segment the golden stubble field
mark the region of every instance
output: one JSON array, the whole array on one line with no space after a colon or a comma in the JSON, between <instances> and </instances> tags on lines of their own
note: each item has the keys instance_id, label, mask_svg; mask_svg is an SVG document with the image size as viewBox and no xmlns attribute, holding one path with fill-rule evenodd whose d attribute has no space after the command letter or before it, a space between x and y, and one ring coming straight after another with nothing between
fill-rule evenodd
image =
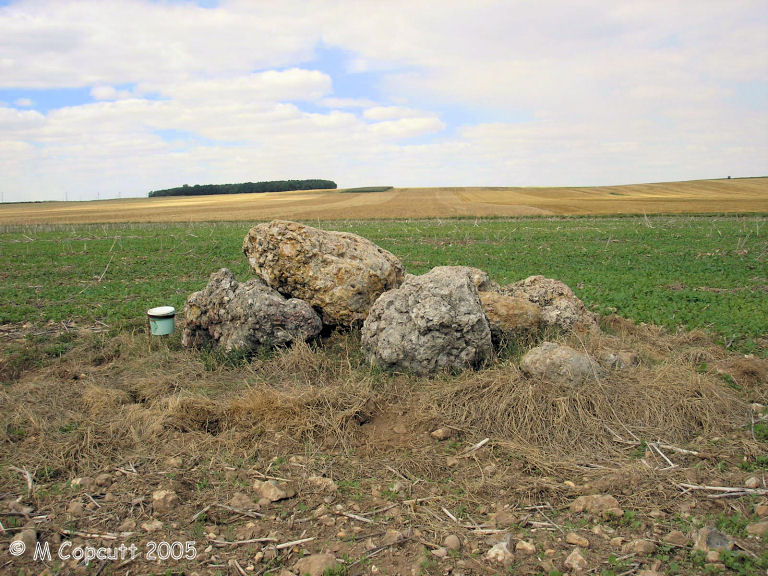
<instances>
[{"instance_id":1,"label":"golden stubble field","mask_svg":"<svg viewBox=\"0 0 768 576\"><path fill-rule=\"evenodd\" d=\"M427 218L500 216L709 213L768 213L768 177L710 180L597 187L485 187L395 188L385 192L348 193L343 190L324 190L212 196L120 199L84 202L52 202L0 204L0 225L57 223L64 224L107 222L164 222L290 219L297 220L321 220L381 218Z\"/></svg>"}]
</instances>

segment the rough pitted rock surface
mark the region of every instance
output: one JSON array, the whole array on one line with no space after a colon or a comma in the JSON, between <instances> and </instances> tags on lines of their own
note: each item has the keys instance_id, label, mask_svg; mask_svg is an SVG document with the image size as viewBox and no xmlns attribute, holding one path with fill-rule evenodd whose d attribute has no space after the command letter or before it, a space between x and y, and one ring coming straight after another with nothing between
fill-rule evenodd
<instances>
[{"instance_id":1,"label":"rough pitted rock surface","mask_svg":"<svg viewBox=\"0 0 768 576\"><path fill-rule=\"evenodd\" d=\"M372 362L386 369L411 372L421 375L432 374L445 370L461 369L481 363L491 355L492 348L490 328L481 304L479 295L472 277L464 267L438 267L421 276L408 276L400 288L384 293L375 303L362 328L362 345Z\"/></svg>"},{"instance_id":2,"label":"rough pitted rock surface","mask_svg":"<svg viewBox=\"0 0 768 576\"><path fill-rule=\"evenodd\" d=\"M587 310L582 302L567 285L560 281L539 275L529 277L513 284L504 287L499 290L504 295L525 298L538 305L542 308L542 319L545 324L565 330L576 330L585 331L598 329L595 315Z\"/></svg>"},{"instance_id":3,"label":"rough pitted rock surface","mask_svg":"<svg viewBox=\"0 0 768 576\"><path fill-rule=\"evenodd\" d=\"M480 292L481 303L489 322L494 343L498 343L512 339L525 339L534 337L542 325L542 309L537 305L524 298L509 296L495 292Z\"/></svg>"},{"instance_id":4,"label":"rough pitted rock surface","mask_svg":"<svg viewBox=\"0 0 768 576\"><path fill-rule=\"evenodd\" d=\"M545 342L526 353L520 361L520 366L523 372L529 376L552 381L560 381L575 384L580 384L593 379L599 368L587 355L579 352L567 346L557 344L550 342Z\"/></svg>"},{"instance_id":5,"label":"rough pitted rock surface","mask_svg":"<svg viewBox=\"0 0 768 576\"><path fill-rule=\"evenodd\" d=\"M321 312L324 324L348 326L358 324L366 318L373 303L383 292L398 287L404 279L404 268L395 256L366 239L350 233L325 231L293 222L277 220L254 226L244 239L243 250L254 273L284 295L304 300Z\"/></svg>"},{"instance_id":6,"label":"rough pitted rock surface","mask_svg":"<svg viewBox=\"0 0 768 576\"><path fill-rule=\"evenodd\" d=\"M185 309L186 326L182 338L182 345L187 346L218 345L227 350L239 349L252 350L264 345L285 345L298 340L308 340L318 335L322 329L321 319L308 303L295 298L287 299L264 283L261 279L255 278L243 283L237 281L230 270L223 268L211 275L208 285L201 291L194 293L188 298Z\"/></svg>"},{"instance_id":7,"label":"rough pitted rock surface","mask_svg":"<svg viewBox=\"0 0 768 576\"><path fill-rule=\"evenodd\" d=\"M478 268L467 266L452 266L456 271L460 271L468 275L468 276L479 292L494 291L498 290L499 286L496 282L491 280L488 274L483 270Z\"/></svg>"}]
</instances>

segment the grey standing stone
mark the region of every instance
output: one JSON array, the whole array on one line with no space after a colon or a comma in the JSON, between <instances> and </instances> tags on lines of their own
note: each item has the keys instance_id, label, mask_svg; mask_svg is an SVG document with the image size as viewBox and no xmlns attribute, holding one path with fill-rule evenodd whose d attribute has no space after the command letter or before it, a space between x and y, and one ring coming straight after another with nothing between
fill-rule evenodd
<instances>
[{"instance_id":1,"label":"grey standing stone","mask_svg":"<svg viewBox=\"0 0 768 576\"><path fill-rule=\"evenodd\" d=\"M321 319L308 303L298 299L287 299L257 278L240 284L229 269L223 268L211 275L208 285L201 291L194 293L188 298L185 309L186 324L182 337L182 344L189 347L210 344L222 347L226 350L254 350L263 345L285 345L298 340L308 340L318 335L322 328Z\"/></svg>"},{"instance_id":2,"label":"grey standing stone","mask_svg":"<svg viewBox=\"0 0 768 576\"><path fill-rule=\"evenodd\" d=\"M472 275L463 267L438 267L421 276L408 276L400 288L386 292L376 301L362 328L362 345L371 361L385 369L411 372L421 375L433 374L446 370L462 369L480 364L492 355L491 331Z\"/></svg>"}]
</instances>

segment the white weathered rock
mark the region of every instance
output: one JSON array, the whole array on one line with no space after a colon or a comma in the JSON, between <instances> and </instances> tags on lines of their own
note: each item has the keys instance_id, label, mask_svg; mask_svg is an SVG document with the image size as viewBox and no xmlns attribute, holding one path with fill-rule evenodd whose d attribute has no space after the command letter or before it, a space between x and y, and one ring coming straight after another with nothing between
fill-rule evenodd
<instances>
[{"instance_id":1,"label":"white weathered rock","mask_svg":"<svg viewBox=\"0 0 768 576\"><path fill-rule=\"evenodd\" d=\"M570 570L577 573L582 572L588 568L588 563L586 559L578 548L575 548L568 556L564 562L564 566Z\"/></svg>"},{"instance_id":2,"label":"white weathered rock","mask_svg":"<svg viewBox=\"0 0 768 576\"><path fill-rule=\"evenodd\" d=\"M254 489L260 497L269 501L269 502L273 502L294 497L296 493L294 488L292 486L285 484L280 484L274 480L269 480L265 482L257 480L254 483Z\"/></svg>"},{"instance_id":3,"label":"white weathered rock","mask_svg":"<svg viewBox=\"0 0 768 576\"><path fill-rule=\"evenodd\" d=\"M163 527L163 523L158 520L154 519L148 521L141 524L141 528L147 532L153 532L161 530Z\"/></svg>"},{"instance_id":4,"label":"white weathered rock","mask_svg":"<svg viewBox=\"0 0 768 576\"><path fill-rule=\"evenodd\" d=\"M338 492L338 485L330 478L318 476L311 476L306 479L306 485L311 489L317 492L330 493L330 494Z\"/></svg>"},{"instance_id":5,"label":"white weathered rock","mask_svg":"<svg viewBox=\"0 0 768 576\"><path fill-rule=\"evenodd\" d=\"M523 556L528 556L536 554L536 547L532 542L521 540L516 543L515 552Z\"/></svg>"},{"instance_id":6,"label":"white weathered rock","mask_svg":"<svg viewBox=\"0 0 768 576\"><path fill-rule=\"evenodd\" d=\"M640 357L637 353L630 351L623 350L616 352L609 352L602 355L601 358L602 362L609 368L617 370L623 370L640 364Z\"/></svg>"},{"instance_id":7,"label":"white weathered rock","mask_svg":"<svg viewBox=\"0 0 768 576\"><path fill-rule=\"evenodd\" d=\"M595 374L599 374L600 369L588 356L569 347L550 342L545 342L529 351L521 359L520 364L522 371L530 377L539 378L551 381L557 381L577 385L595 379Z\"/></svg>"},{"instance_id":8,"label":"white weathered rock","mask_svg":"<svg viewBox=\"0 0 768 576\"><path fill-rule=\"evenodd\" d=\"M254 273L273 288L286 295L304 300L321 312L324 324L350 326L363 321L377 298L383 293L399 286L404 276L403 266L397 258L365 238L350 233L325 231L294 222L276 220L271 222L254 226L244 239L243 250Z\"/></svg>"},{"instance_id":9,"label":"white weathered rock","mask_svg":"<svg viewBox=\"0 0 768 576\"><path fill-rule=\"evenodd\" d=\"M566 284L560 281L539 276L529 277L516 283L503 287L499 291L510 296L523 297L536 304L542 308L542 319L544 324L564 330L570 330L589 331L598 329L595 315L587 310L583 303Z\"/></svg>"},{"instance_id":10,"label":"white weathered rock","mask_svg":"<svg viewBox=\"0 0 768 576\"><path fill-rule=\"evenodd\" d=\"M514 561L514 554L510 551L506 542L499 542L487 551L486 555L486 559L493 562L496 562L506 567L510 566Z\"/></svg>"},{"instance_id":11,"label":"white weathered rock","mask_svg":"<svg viewBox=\"0 0 768 576\"><path fill-rule=\"evenodd\" d=\"M171 490L157 490L152 493L152 502L153 510L157 513L166 513L173 510L179 503L179 498L176 492Z\"/></svg>"},{"instance_id":12,"label":"white weathered rock","mask_svg":"<svg viewBox=\"0 0 768 576\"><path fill-rule=\"evenodd\" d=\"M186 324L182 337L182 345L189 346L217 345L227 350L254 350L264 345L278 346L311 339L318 335L322 329L322 323L318 315L307 302L295 298L287 299L264 283L261 279L255 278L243 283L237 281L230 270L223 268L211 275L209 283L204 289L189 296L185 309Z\"/></svg>"},{"instance_id":13,"label":"white weathered rock","mask_svg":"<svg viewBox=\"0 0 768 576\"><path fill-rule=\"evenodd\" d=\"M583 548L589 548L590 544L589 540L585 537L573 532L569 532L566 536L566 542L573 545Z\"/></svg>"},{"instance_id":14,"label":"white weathered rock","mask_svg":"<svg viewBox=\"0 0 768 576\"><path fill-rule=\"evenodd\" d=\"M74 478L71 482L71 486L77 488L81 488L87 492L92 492L98 487L94 479L89 477L80 477Z\"/></svg>"},{"instance_id":15,"label":"white weathered rock","mask_svg":"<svg viewBox=\"0 0 768 576\"><path fill-rule=\"evenodd\" d=\"M492 347L490 329L476 288L469 276L461 267L438 267L423 276L409 276L399 288L382 294L375 303L362 328L362 346L371 361L385 369L411 372L421 375L434 374L442 371L462 369L480 364L492 355Z\"/></svg>"},{"instance_id":16,"label":"white weathered rock","mask_svg":"<svg viewBox=\"0 0 768 576\"><path fill-rule=\"evenodd\" d=\"M613 496L601 494L580 496L573 501L570 505L570 510L575 513L586 512L596 514L605 517L619 517L623 516L624 512L619 506L618 502Z\"/></svg>"},{"instance_id":17,"label":"white weathered rock","mask_svg":"<svg viewBox=\"0 0 768 576\"><path fill-rule=\"evenodd\" d=\"M651 541L643 539L637 539L628 542L622 546L622 551L624 554L647 555L653 554L656 549L656 544Z\"/></svg>"}]
</instances>

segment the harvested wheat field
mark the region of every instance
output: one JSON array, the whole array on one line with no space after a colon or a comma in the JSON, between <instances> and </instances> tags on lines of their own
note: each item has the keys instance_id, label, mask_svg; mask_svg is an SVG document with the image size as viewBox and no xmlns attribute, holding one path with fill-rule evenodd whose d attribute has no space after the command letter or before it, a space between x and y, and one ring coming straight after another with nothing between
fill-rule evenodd
<instances>
[{"instance_id":1,"label":"harvested wheat field","mask_svg":"<svg viewBox=\"0 0 768 576\"><path fill-rule=\"evenodd\" d=\"M381 192L348 193L343 190L329 190L210 196L128 199L85 202L52 202L0 205L0 224L127 222L174 222L228 220L267 220L275 218L294 220L361 218L422 218L563 215L716 213L768 213L768 178L746 178L598 187L529 188L396 188Z\"/></svg>"}]
</instances>

